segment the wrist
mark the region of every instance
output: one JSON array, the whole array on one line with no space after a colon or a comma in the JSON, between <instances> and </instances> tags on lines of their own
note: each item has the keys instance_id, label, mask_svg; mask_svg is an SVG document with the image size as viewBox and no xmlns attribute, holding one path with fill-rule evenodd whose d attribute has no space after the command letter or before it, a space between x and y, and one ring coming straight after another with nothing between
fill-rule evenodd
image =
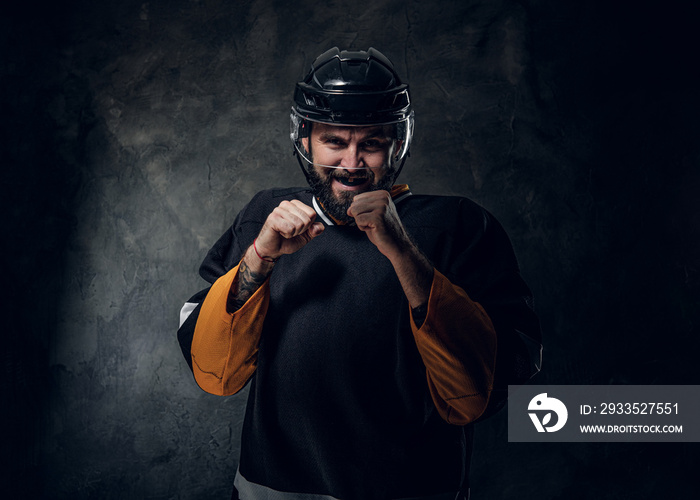
<instances>
[{"instance_id":1,"label":"wrist","mask_svg":"<svg viewBox=\"0 0 700 500\"><path fill-rule=\"evenodd\" d=\"M244 256L245 261L247 266L253 271L257 273L268 274L271 272L275 265L276 260L272 261L265 260L261 259L256 248L252 244L247 250ZM265 254L260 254L263 256Z\"/></svg>"},{"instance_id":2,"label":"wrist","mask_svg":"<svg viewBox=\"0 0 700 500\"><path fill-rule=\"evenodd\" d=\"M408 261L414 261L422 259L422 254L409 237L406 236L398 241L394 242L394 244L383 252L392 264L395 267L404 265Z\"/></svg>"},{"instance_id":3,"label":"wrist","mask_svg":"<svg viewBox=\"0 0 700 500\"><path fill-rule=\"evenodd\" d=\"M253 247L254 252L259 259L265 262L269 263L273 263L277 262L278 259L279 261L280 256L274 257L268 256L267 253L261 253L261 252L256 245L257 239L258 238L254 239L252 247Z\"/></svg>"}]
</instances>

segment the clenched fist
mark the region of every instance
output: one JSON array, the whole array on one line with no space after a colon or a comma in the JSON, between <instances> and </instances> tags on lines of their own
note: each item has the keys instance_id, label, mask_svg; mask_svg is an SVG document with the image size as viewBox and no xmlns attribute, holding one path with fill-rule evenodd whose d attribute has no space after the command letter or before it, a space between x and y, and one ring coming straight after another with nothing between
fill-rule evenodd
<instances>
[{"instance_id":1,"label":"clenched fist","mask_svg":"<svg viewBox=\"0 0 700 500\"><path fill-rule=\"evenodd\" d=\"M314 209L298 200L285 201L280 203L267 218L256 240L256 248L260 256L271 259L276 259L283 255L296 252L317 236L323 232L325 226L320 222L315 222L316 214Z\"/></svg>"},{"instance_id":2,"label":"clenched fist","mask_svg":"<svg viewBox=\"0 0 700 500\"><path fill-rule=\"evenodd\" d=\"M347 212L349 216L353 217L358 228L366 233L371 242L377 247L382 254L392 260L404 252L411 243L397 212L389 192L382 190L361 193L355 197Z\"/></svg>"}]
</instances>

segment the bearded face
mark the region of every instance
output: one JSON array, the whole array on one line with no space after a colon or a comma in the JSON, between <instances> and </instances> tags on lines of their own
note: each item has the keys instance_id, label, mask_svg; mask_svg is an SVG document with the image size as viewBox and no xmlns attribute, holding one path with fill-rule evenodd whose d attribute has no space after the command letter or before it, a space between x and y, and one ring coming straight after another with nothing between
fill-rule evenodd
<instances>
[{"instance_id":1,"label":"bearded face","mask_svg":"<svg viewBox=\"0 0 700 500\"><path fill-rule=\"evenodd\" d=\"M355 196L361 192L391 189L393 176L385 174L377 180L373 170L366 170L352 175L342 169L325 169L331 171L323 177L318 166L310 170L308 178L313 193L329 214L338 221L345 223L351 223L355 220L347 215L347 211L352 203ZM361 191L347 190L334 191L333 186L337 183L351 186L358 183L366 188Z\"/></svg>"},{"instance_id":2,"label":"bearded face","mask_svg":"<svg viewBox=\"0 0 700 500\"><path fill-rule=\"evenodd\" d=\"M309 182L314 194L330 215L342 222L349 223L354 221L346 213L356 195L365 192L377 190L390 190L395 169L391 159L397 143L391 136L392 127L386 126L351 127L315 123L305 146L310 153L313 160L309 173Z\"/></svg>"}]
</instances>

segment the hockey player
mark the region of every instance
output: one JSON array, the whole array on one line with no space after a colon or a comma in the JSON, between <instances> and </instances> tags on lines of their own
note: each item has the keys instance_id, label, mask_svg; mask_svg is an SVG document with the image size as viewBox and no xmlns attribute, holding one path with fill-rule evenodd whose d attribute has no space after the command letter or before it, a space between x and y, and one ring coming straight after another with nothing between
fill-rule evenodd
<instances>
[{"instance_id":1,"label":"hockey player","mask_svg":"<svg viewBox=\"0 0 700 500\"><path fill-rule=\"evenodd\" d=\"M194 296L183 308L178 338L198 385L207 392L224 396L233 394L250 384L234 498L337 499L467 498L473 423L497 410L504 403L507 384L524 382L539 369L540 339L539 324L531 308L531 293L521 278L508 236L490 213L466 198L413 195L407 186L395 182L407 157L413 133L413 114L408 86L400 80L390 61L377 50L340 52L336 47L316 58L307 77L296 86L291 114L291 138L308 187L263 190L252 199L206 256L199 273L213 285Z\"/></svg>"}]
</instances>

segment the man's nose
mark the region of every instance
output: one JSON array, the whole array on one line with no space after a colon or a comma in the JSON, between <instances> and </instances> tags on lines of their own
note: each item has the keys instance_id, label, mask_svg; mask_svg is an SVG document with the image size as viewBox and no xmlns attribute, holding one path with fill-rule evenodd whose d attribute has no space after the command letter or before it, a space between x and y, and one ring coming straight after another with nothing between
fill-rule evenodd
<instances>
[{"instance_id":1,"label":"man's nose","mask_svg":"<svg viewBox=\"0 0 700 500\"><path fill-rule=\"evenodd\" d=\"M359 150L356 146L349 146L344 152L343 156L340 163L340 167L346 170L353 171L359 170L365 168L364 162L364 158Z\"/></svg>"}]
</instances>

